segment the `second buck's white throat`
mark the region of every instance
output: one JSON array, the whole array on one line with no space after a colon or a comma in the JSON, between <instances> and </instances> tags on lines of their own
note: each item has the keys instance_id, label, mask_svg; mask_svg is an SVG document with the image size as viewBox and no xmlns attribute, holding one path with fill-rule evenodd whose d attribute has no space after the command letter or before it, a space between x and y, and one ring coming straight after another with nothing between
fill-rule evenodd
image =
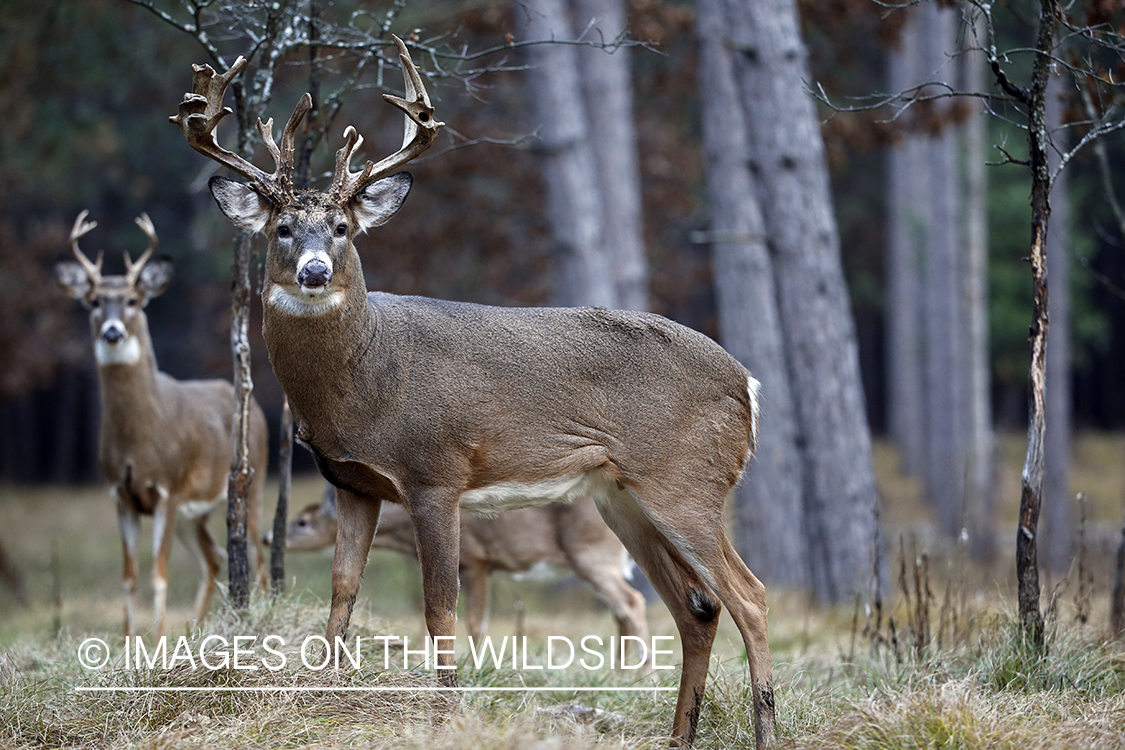
<instances>
[{"instance_id":1,"label":"second buck's white throat","mask_svg":"<svg viewBox=\"0 0 1125 750\"><path fill-rule=\"evenodd\" d=\"M124 340L116 344L110 344L100 337L95 340L95 358L98 366L115 365L134 365L140 361L142 352L140 341L136 336L128 335Z\"/></svg>"}]
</instances>

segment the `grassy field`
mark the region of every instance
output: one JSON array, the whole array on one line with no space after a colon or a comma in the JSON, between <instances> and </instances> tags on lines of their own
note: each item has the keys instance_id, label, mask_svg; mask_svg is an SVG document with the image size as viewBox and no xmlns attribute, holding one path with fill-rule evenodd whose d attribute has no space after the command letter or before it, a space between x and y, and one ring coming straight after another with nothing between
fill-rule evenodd
<instances>
[{"instance_id":1,"label":"grassy field","mask_svg":"<svg viewBox=\"0 0 1125 750\"><path fill-rule=\"evenodd\" d=\"M665 747L675 692L481 692L455 696L431 692L373 692L369 688L424 688L436 684L432 670L402 667L402 650L391 649L392 669L384 670L381 646L357 668L315 670L299 665L298 643L325 630L331 560L328 554L290 555L286 596L276 602L260 595L241 619L217 603L202 631L188 629L196 566L183 549L174 550L169 594L171 639L197 655L205 638L277 635L288 666L276 672L266 668L259 649L246 661L258 670L191 668L184 658L168 668L125 667L121 656L120 543L111 502L103 489L0 487L0 539L23 572L31 602L24 607L0 588L0 748L162 748L189 747L307 748L504 748ZM1089 585L1077 585L1077 574L1045 582L1044 604L1051 602L1049 653L1039 657L1023 645L1009 619L1014 607L1012 559L1022 436L1005 439L1000 483L1001 557L993 566L969 566L958 547L933 540L916 483L898 474L893 454L881 445L876 456L888 540L889 596L881 617L857 607L823 608L792 592L770 591L770 622L781 746L799 748L1125 748L1125 646L1106 637L1110 552L1123 516L1125 438L1091 435L1076 441L1073 489L1086 493ZM528 636L528 665L544 664L546 636L612 636L612 617L587 589L567 579L546 583L495 576L492 585L491 637ZM418 564L389 552L373 552L349 636L406 638L414 649L422 633ZM744 656L733 623L723 616L697 742L703 748L750 747L753 734ZM462 686L563 688L676 687L679 669L662 670L652 679L624 670L474 668L461 631L459 680ZM91 636L106 641L117 660L97 671L79 663L80 647ZM676 634L664 605L652 601L648 616L654 636ZM142 559L141 632L152 625L146 554ZM308 477L296 483L294 506L317 500L320 480ZM927 567L919 598L915 584L915 562L925 556ZM261 687L301 688L285 692L250 692ZM677 645L670 639L672 652L664 661L678 664ZM214 530L223 535L223 519L216 514Z\"/></svg>"}]
</instances>

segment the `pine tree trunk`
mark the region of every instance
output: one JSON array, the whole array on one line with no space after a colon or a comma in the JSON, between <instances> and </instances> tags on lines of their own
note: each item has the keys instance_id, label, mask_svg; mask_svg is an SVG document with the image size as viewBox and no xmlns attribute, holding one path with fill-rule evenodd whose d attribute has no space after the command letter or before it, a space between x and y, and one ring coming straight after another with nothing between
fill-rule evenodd
<instances>
[{"instance_id":1,"label":"pine tree trunk","mask_svg":"<svg viewBox=\"0 0 1125 750\"><path fill-rule=\"evenodd\" d=\"M622 47L609 54L599 49L580 49L578 56L583 96L601 203L603 250L608 257L614 276L618 308L645 310L649 309L649 278L643 231L640 179L633 111L633 97L630 48ZM587 38L611 40L628 28L623 0L573 0L575 34L587 33ZM592 21L597 21L588 32L587 25Z\"/></svg>"},{"instance_id":2,"label":"pine tree trunk","mask_svg":"<svg viewBox=\"0 0 1125 750\"><path fill-rule=\"evenodd\" d=\"M581 90L576 49L568 45L542 44L529 48L531 69L527 75L532 96L535 125L539 128L548 217L554 242L556 263L553 303L562 306L589 304L616 308L617 299L613 273L603 248L601 200ZM525 33L528 38L570 38L570 23L563 0L530 0L527 5L528 24Z\"/></svg>"},{"instance_id":3,"label":"pine tree trunk","mask_svg":"<svg viewBox=\"0 0 1125 750\"><path fill-rule=\"evenodd\" d=\"M795 397L811 566L815 591L826 601L842 602L867 589L873 559L875 487L870 438L859 371L856 335L840 259L839 240L831 201L823 142L816 111L803 83L810 78L794 0L725 0L730 45L736 52L736 75L748 128L752 169L760 178L760 197L771 249L787 365Z\"/></svg>"},{"instance_id":4,"label":"pine tree trunk","mask_svg":"<svg viewBox=\"0 0 1125 750\"><path fill-rule=\"evenodd\" d=\"M920 264L927 222L924 210L928 182L923 137L914 132L907 132L889 149L887 189L888 202L887 305L887 405L889 430L907 473L920 477L925 469L925 411L923 395L923 353ZM888 91L904 91L917 84L923 75L918 61L923 29L917 8L902 11L905 21L896 47L888 57Z\"/></svg>"},{"instance_id":5,"label":"pine tree trunk","mask_svg":"<svg viewBox=\"0 0 1125 750\"><path fill-rule=\"evenodd\" d=\"M744 560L763 581L807 590L810 580L800 469L790 377L786 366L774 282L774 274L767 247L764 222L748 160L749 150L742 106L734 80L734 51L722 41L727 25L720 0L700 0L697 21L700 42L699 87L711 217L710 231L721 342L761 381L763 410L761 436L756 457L736 496L737 545Z\"/></svg>"},{"instance_id":6,"label":"pine tree trunk","mask_svg":"<svg viewBox=\"0 0 1125 750\"><path fill-rule=\"evenodd\" d=\"M977 560L991 560L997 554L995 528L995 491L993 486L994 444L992 417L989 340L988 262L986 148L985 144L987 112L982 109L969 117L964 127L966 160L966 197L964 209L966 217L966 274L965 291L967 319L967 366L969 401L966 484L966 525L969 535L969 552ZM979 52L967 51L962 56L963 76L966 91L985 92L986 61ZM966 29L966 47L976 45L986 38L987 30L983 14L977 14L974 29Z\"/></svg>"}]
</instances>

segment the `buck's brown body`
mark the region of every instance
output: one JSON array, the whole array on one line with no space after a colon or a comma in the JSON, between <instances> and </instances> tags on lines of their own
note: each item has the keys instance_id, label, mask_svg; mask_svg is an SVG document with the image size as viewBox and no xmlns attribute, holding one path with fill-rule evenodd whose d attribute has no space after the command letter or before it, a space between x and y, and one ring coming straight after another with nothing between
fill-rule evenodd
<instances>
[{"instance_id":1,"label":"buck's brown body","mask_svg":"<svg viewBox=\"0 0 1125 750\"><path fill-rule=\"evenodd\" d=\"M361 143L353 128L345 130L346 146L337 152L335 179L327 192L293 193L291 181L293 134L311 101L302 98L277 147L270 124L259 125L277 167L272 176L218 146L212 131L225 114L221 98L228 81L246 64L240 60L223 75L197 65L193 87L173 119L194 148L250 179L249 186L216 176L210 186L219 206L235 224L269 237L263 293L264 334L275 373L289 398L300 439L312 450L324 475L339 488L339 517L327 638L344 636L384 499L403 504L412 518L421 563L428 630L435 637L455 634L460 509L504 509L593 496L599 512L658 590L677 623L683 650L683 669L671 735L677 745L693 743L720 606L727 606L743 637L750 667L759 748L772 744L775 720L764 588L739 558L725 534L722 506L757 444L758 384L739 363L709 338L656 315L598 309L509 309L367 292L354 237L394 216L410 189L411 177L394 171L433 143L440 126L404 44L396 39L407 84L407 100L383 96L408 116L402 150L353 174L348 163ZM445 681L455 683L451 656L438 657Z\"/></svg>"}]
</instances>

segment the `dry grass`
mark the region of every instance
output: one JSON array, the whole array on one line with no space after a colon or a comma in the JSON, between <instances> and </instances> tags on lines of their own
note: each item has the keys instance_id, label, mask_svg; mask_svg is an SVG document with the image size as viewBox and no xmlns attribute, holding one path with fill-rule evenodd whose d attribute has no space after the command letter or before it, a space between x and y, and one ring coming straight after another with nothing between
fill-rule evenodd
<instances>
[{"instance_id":1,"label":"dry grass","mask_svg":"<svg viewBox=\"0 0 1125 750\"><path fill-rule=\"evenodd\" d=\"M424 687L436 684L432 673L365 663L361 668L318 672L290 667L282 671L85 669L77 661L78 644L91 635L120 644L119 544L113 508L104 490L0 489L4 544L23 569L33 604L20 608L0 590L0 748L418 748L665 748L675 693L476 693L455 697L440 693L307 692L231 693L215 687L368 688L374 686ZM1107 582L1103 565L1096 573L1089 625L1076 622L1075 587L1057 586L1049 653L1040 657L1023 647L1005 614L1013 609L1009 551L995 566L967 566L958 549L928 538L928 518L917 483L898 473L893 453L879 445L876 459L892 557L891 596L878 627L852 606L830 609L812 605L803 595L772 590L770 618L781 747L843 749L956 748L1125 748L1125 648L1104 636ZM196 646L205 635L277 634L290 645L325 629L330 566L327 554L289 557L289 594L275 604L260 596L241 619L217 604L203 632L189 632L187 618L195 580L194 564L181 549L173 553L170 635L186 634ZM494 582L490 635L528 635L534 664L546 635L613 634L612 618L583 586L515 582L498 576ZM752 705L740 640L729 618L722 620L697 741L701 748L752 747ZM420 587L417 565L389 552L372 555L351 634L421 636ZM1076 443L1074 488L1088 493L1091 527L1119 528L1125 472L1120 438L1083 436ZM468 668L462 659L461 685L634 686L635 675L605 670L550 673ZM1018 487L1021 435L1004 439L1000 519L1014 517L1011 486ZM912 564L926 553L928 598L921 620ZM190 692L76 692L78 686L204 688ZM654 635L675 635L667 610L653 602L649 619ZM321 482L308 478L297 483L294 507L317 500ZM139 598L142 629L151 615L147 591ZM677 685L678 669L658 674L663 686ZM909 598L897 577L906 563ZM221 517L215 518L214 533L223 534Z\"/></svg>"}]
</instances>

